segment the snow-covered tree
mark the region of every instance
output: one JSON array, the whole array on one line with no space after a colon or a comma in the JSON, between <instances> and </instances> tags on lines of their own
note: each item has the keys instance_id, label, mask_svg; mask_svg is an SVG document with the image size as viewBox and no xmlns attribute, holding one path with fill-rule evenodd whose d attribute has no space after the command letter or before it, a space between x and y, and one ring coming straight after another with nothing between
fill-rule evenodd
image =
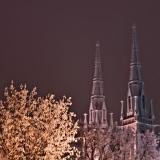
<instances>
[{"instance_id":1,"label":"snow-covered tree","mask_svg":"<svg viewBox=\"0 0 160 160\"><path fill-rule=\"evenodd\" d=\"M83 141L82 153L82 157L85 159L92 160L96 159L99 160L107 160L118 159L120 160L125 158L123 157L127 157L130 151L129 149L133 143L134 136L133 135L130 129L124 131L120 129L117 129L117 128L116 124L114 127L102 128L100 127L102 126L93 126L89 127L86 129L84 129L84 133L82 137Z\"/></svg>"},{"instance_id":2,"label":"snow-covered tree","mask_svg":"<svg viewBox=\"0 0 160 160\"><path fill-rule=\"evenodd\" d=\"M139 135L140 137L140 142L141 140L140 147L140 152L138 154L138 158L141 160L154 160L160 158L160 155L157 149L156 149L158 145L158 142L157 137L154 133L149 131L148 129L146 132Z\"/></svg>"},{"instance_id":3,"label":"snow-covered tree","mask_svg":"<svg viewBox=\"0 0 160 160\"><path fill-rule=\"evenodd\" d=\"M83 141L82 153L81 155L82 159L89 160L147 160L153 160L159 157L159 154L156 148L157 146L157 139L153 132L146 131L145 133L139 134L134 134L134 133L130 127L125 129L117 126L116 125L113 127L109 127L104 129L99 126L91 126L86 129L83 129L84 133L82 137ZM136 149L135 144L136 146L136 139L138 135L140 137L139 138L141 146L137 153Z\"/></svg>"},{"instance_id":4,"label":"snow-covered tree","mask_svg":"<svg viewBox=\"0 0 160 160\"><path fill-rule=\"evenodd\" d=\"M46 98L35 98L36 92L36 87L30 92L26 89L26 85L20 85L20 91L16 90L12 83L9 88L10 89L6 88L4 93L6 100L4 103L0 102L0 137L0 153L3 159L11 160L14 159L34 159L43 160L41 159L49 160L53 159L56 160L65 158L66 159L74 156L78 158L79 151L72 145L76 140L75 135L77 132L78 127L77 122L75 124L73 121L74 113L68 111L69 107L71 104L71 98L67 99L64 96L62 100L58 101L54 100L54 95L47 95Z\"/></svg>"},{"instance_id":5,"label":"snow-covered tree","mask_svg":"<svg viewBox=\"0 0 160 160\"><path fill-rule=\"evenodd\" d=\"M101 127L97 126L96 127L92 127L87 129L84 129L84 133L82 137L83 141L82 153L82 157L83 159L92 160L98 158L99 160L101 156L101 159L105 157L103 156L106 156L106 152L107 153L110 140L110 138L109 140L111 132L110 128L102 129ZM110 156L109 154L108 156Z\"/></svg>"},{"instance_id":6,"label":"snow-covered tree","mask_svg":"<svg viewBox=\"0 0 160 160\"><path fill-rule=\"evenodd\" d=\"M109 151L112 156L112 159L117 160L128 160L132 153L131 150L133 149L134 145L135 136L134 135L131 128L128 128L124 130L125 129L119 128L116 126L115 127L112 131L111 137L110 138Z\"/></svg>"}]
</instances>

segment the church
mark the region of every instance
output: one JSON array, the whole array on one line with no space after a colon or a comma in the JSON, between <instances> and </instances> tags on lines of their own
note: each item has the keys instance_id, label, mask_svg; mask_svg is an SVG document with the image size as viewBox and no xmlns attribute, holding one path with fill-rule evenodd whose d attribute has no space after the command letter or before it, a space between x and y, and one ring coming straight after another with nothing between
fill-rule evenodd
<instances>
[{"instance_id":1,"label":"church","mask_svg":"<svg viewBox=\"0 0 160 160\"><path fill-rule=\"evenodd\" d=\"M124 107L124 101L121 101L121 109L120 118L121 126L128 127L126 126L131 126L135 128L136 132L142 133L149 129L150 131L154 131L154 126L155 119L152 100L150 100L150 105L151 106L147 107L146 102L145 90L144 83L142 79L141 66L138 55L139 50L138 49L138 42L136 29L136 25L134 23L132 26L132 42L131 53L130 72L128 85L127 100L127 105L128 106ZM87 122L87 114L84 114L84 126L86 126L92 124L96 125L101 124L104 128L109 126L107 125L109 125L107 121L107 109L105 99L104 91L102 74L101 67L100 44L99 40L96 44L95 63L95 67L93 81L92 93L90 101L89 112L89 122ZM113 113L110 113L110 125L113 125ZM149 111L146 109L149 108Z\"/></svg>"},{"instance_id":2,"label":"church","mask_svg":"<svg viewBox=\"0 0 160 160\"><path fill-rule=\"evenodd\" d=\"M151 105L147 106L145 92L145 88L144 83L142 78L141 67L140 61L138 55L139 53L136 26L134 23L132 26L132 36L131 53L130 72L128 84L127 101L126 106L124 106L124 101L121 101L120 125L116 126L122 129L131 128L133 132L136 136L133 148L135 152L130 154L133 154L138 153L140 149L141 144L140 143L138 135L141 133L143 133L148 130L152 132L153 131L154 133L155 127L155 119L152 100L150 100L150 104ZM89 112L88 114L84 113L84 128L97 126L101 126L101 128L106 128L110 126L113 126L114 122L113 117L113 113L110 113L110 121L108 124L107 119L107 106L106 106L104 90L103 84L103 80L101 68L100 44L99 40L96 44L95 63L94 75L93 79L92 94L90 100ZM87 114L89 117L89 122L87 116Z\"/></svg>"}]
</instances>

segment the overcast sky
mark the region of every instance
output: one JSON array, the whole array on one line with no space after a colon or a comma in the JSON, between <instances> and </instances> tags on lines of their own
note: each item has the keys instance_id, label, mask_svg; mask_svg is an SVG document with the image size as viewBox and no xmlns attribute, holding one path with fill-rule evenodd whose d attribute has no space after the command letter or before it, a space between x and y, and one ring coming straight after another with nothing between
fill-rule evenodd
<instances>
[{"instance_id":1,"label":"overcast sky","mask_svg":"<svg viewBox=\"0 0 160 160\"><path fill-rule=\"evenodd\" d=\"M96 1L83 0L79 1L43 0L1 0L0 3L0 99L4 99L3 93L4 87L9 86L12 79L17 87L21 84L27 84L29 90L36 86L39 96L44 96L48 93L55 93L57 100L64 95L72 97L73 104L71 110L77 114L77 118L83 118L83 113L88 112L92 87L92 82L94 70L95 44L98 39L101 45L100 47L102 60L102 71L104 82L104 87L106 99L107 110L114 113L114 120L119 122L120 112L120 100L126 101L129 73L129 67L131 56L131 46L132 30L131 26L135 22L137 26L137 30L139 47L139 55L142 68L142 75L145 86L146 95L148 102L152 97L155 111L156 123L160 123L160 1L156 0L136 0L132 1L124 0L118 1L114 0Z\"/></svg>"}]
</instances>

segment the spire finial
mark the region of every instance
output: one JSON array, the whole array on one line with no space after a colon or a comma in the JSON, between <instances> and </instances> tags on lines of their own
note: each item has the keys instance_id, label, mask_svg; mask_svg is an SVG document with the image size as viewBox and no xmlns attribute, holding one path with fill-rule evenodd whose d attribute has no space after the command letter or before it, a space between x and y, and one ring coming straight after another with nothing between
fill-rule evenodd
<instances>
[{"instance_id":1,"label":"spire finial","mask_svg":"<svg viewBox=\"0 0 160 160\"><path fill-rule=\"evenodd\" d=\"M96 43L96 47L100 47L100 44L99 39Z\"/></svg>"},{"instance_id":2,"label":"spire finial","mask_svg":"<svg viewBox=\"0 0 160 160\"><path fill-rule=\"evenodd\" d=\"M147 117L148 116L146 108L146 100L144 87L144 83L142 79L141 66L139 59L138 52L139 52L138 47L138 43L137 32L136 30L137 28L135 23L133 23L132 28L132 40L131 55L130 72L128 87L127 102L127 106L128 110L127 112L127 116L130 116L131 114L135 116L135 119L140 120L138 117L141 116ZM131 113L130 111L131 109Z\"/></svg>"},{"instance_id":3,"label":"spire finial","mask_svg":"<svg viewBox=\"0 0 160 160\"><path fill-rule=\"evenodd\" d=\"M92 94L90 103L89 114L89 124L93 124L91 123L98 124L102 124L101 128L102 127L106 127L108 126L107 119L107 108L106 108L104 92L103 81L101 69L101 64L100 47L100 42L98 41L94 44L96 45L95 60L95 67L93 81Z\"/></svg>"},{"instance_id":4,"label":"spire finial","mask_svg":"<svg viewBox=\"0 0 160 160\"><path fill-rule=\"evenodd\" d=\"M135 22L132 26L132 43L131 52L132 52L131 56L130 71L130 81L137 80L143 81L142 80L141 73L141 69L139 68L141 68L138 55L138 50L139 52L138 47L138 42L136 28Z\"/></svg>"},{"instance_id":5,"label":"spire finial","mask_svg":"<svg viewBox=\"0 0 160 160\"><path fill-rule=\"evenodd\" d=\"M87 121L87 113L84 113L84 128L87 128L87 124L88 126Z\"/></svg>"},{"instance_id":6,"label":"spire finial","mask_svg":"<svg viewBox=\"0 0 160 160\"><path fill-rule=\"evenodd\" d=\"M132 28L134 30L136 30L136 25L137 24L133 23Z\"/></svg>"},{"instance_id":7,"label":"spire finial","mask_svg":"<svg viewBox=\"0 0 160 160\"><path fill-rule=\"evenodd\" d=\"M151 98L150 103L150 114L149 116L152 120L154 124L155 117L154 115L153 104L153 100Z\"/></svg>"},{"instance_id":8,"label":"spire finial","mask_svg":"<svg viewBox=\"0 0 160 160\"><path fill-rule=\"evenodd\" d=\"M119 102L121 102L121 113L120 120L123 126L123 124L124 113L123 109L124 111L123 104L124 106L124 101L123 100Z\"/></svg>"},{"instance_id":9,"label":"spire finial","mask_svg":"<svg viewBox=\"0 0 160 160\"><path fill-rule=\"evenodd\" d=\"M133 23L132 28L132 50L136 50L134 49L138 50L138 44L137 35L136 28L137 28L135 23Z\"/></svg>"},{"instance_id":10,"label":"spire finial","mask_svg":"<svg viewBox=\"0 0 160 160\"><path fill-rule=\"evenodd\" d=\"M110 113L110 125L112 128L113 124L113 113Z\"/></svg>"},{"instance_id":11,"label":"spire finial","mask_svg":"<svg viewBox=\"0 0 160 160\"><path fill-rule=\"evenodd\" d=\"M102 75L101 75L101 57L100 57L100 42L99 41L96 42L96 54L95 54L95 73L96 75L93 76L97 78L97 77L102 77ZM97 75L98 74L98 75Z\"/></svg>"}]
</instances>

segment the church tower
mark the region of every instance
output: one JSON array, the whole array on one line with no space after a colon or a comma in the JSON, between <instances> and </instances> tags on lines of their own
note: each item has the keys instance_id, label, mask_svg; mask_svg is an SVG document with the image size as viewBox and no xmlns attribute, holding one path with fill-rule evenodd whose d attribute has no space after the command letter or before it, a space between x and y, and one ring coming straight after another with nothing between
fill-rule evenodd
<instances>
[{"instance_id":1,"label":"church tower","mask_svg":"<svg viewBox=\"0 0 160 160\"><path fill-rule=\"evenodd\" d=\"M90 100L89 117L89 124L92 125L102 125L104 128L108 126L107 119L107 111L105 101L104 91L103 82L102 74L101 69L101 64L100 47L100 43L99 40L96 44L95 62L95 68L93 82L92 95Z\"/></svg>"},{"instance_id":2,"label":"church tower","mask_svg":"<svg viewBox=\"0 0 160 160\"><path fill-rule=\"evenodd\" d=\"M138 42L137 37L136 26L134 23L132 26L132 41L131 54L130 73L128 85L127 102L127 106L126 113L124 110L123 101L121 101L121 114L120 119L122 126L126 127L128 126L132 126L130 127L134 128L136 133L141 133L147 130L148 128L150 131L154 131L154 123L155 119L153 109L152 99L150 102L150 109L148 113L147 109L146 98L144 86L144 83L142 79L141 68L141 66L138 55L139 50L138 49Z\"/></svg>"}]
</instances>

